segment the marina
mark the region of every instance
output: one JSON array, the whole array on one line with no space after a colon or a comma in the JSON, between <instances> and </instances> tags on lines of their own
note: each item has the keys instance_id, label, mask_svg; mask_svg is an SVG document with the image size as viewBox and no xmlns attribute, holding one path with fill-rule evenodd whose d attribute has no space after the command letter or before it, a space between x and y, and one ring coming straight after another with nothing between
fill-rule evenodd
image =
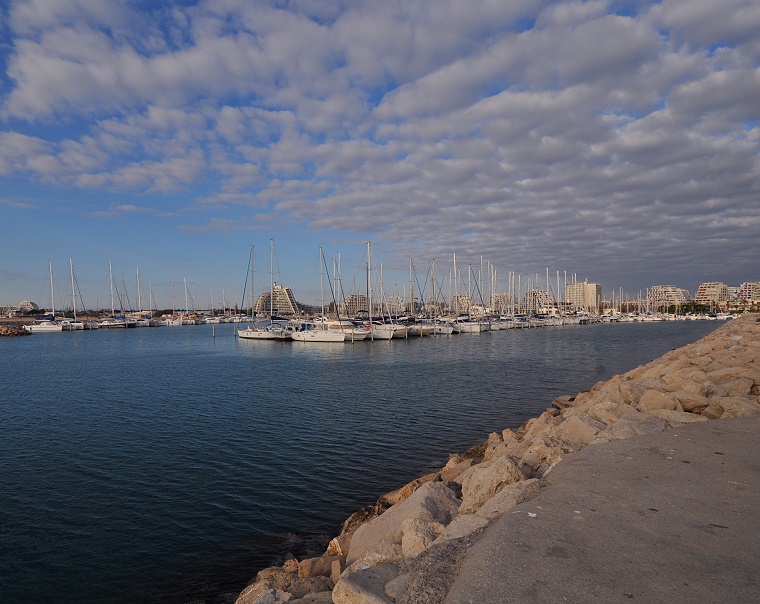
<instances>
[{"instance_id":1,"label":"marina","mask_svg":"<svg viewBox=\"0 0 760 604\"><path fill-rule=\"evenodd\" d=\"M449 452L465 450L494 430L518 425L541 412L554 397L580 390L706 334L720 324L707 320L574 325L554 328L491 331L453 337L416 337L351 346L299 345L234 338L235 324L200 325L182 329L106 329L4 339L0 348L4 370L0 448L6 469L0 478L0 539L6 546L0 556L0 601L124 602L218 601L220 594L237 592L263 567L284 561L285 556L321 552L346 515L374 501L378 495L445 463Z\"/></svg>"}]
</instances>

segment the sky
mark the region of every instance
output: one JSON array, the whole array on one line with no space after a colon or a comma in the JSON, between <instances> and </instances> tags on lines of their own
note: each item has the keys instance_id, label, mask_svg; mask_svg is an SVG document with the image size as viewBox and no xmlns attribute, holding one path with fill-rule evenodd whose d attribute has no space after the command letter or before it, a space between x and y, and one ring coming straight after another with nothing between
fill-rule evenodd
<instances>
[{"instance_id":1,"label":"sky","mask_svg":"<svg viewBox=\"0 0 760 604\"><path fill-rule=\"evenodd\" d=\"M185 285L200 307L241 300L249 276L249 254L254 245L254 292L268 290L272 280L290 286L300 302L320 301L320 266L339 266L344 292L363 291L369 241L374 275L382 265L385 293L409 293L410 258L415 289L430 292L428 276L434 258L438 282L449 278L455 253L465 289L468 272L486 282L493 266L498 290L507 291L510 271L541 286L548 268L554 290L557 276L602 283L605 292L634 297L651 285L672 284L694 291L702 281L722 281L734 286L760 277L760 4L755 0L701 0L552 2L536 0L229 0L158 2L147 0L12 0L0 3L0 305L29 300L50 307L49 265L53 266L57 307L71 300L70 264L86 306L109 307L111 272L118 290L122 282L135 308L138 266L143 297L150 291L158 308L183 299Z\"/></svg>"}]
</instances>

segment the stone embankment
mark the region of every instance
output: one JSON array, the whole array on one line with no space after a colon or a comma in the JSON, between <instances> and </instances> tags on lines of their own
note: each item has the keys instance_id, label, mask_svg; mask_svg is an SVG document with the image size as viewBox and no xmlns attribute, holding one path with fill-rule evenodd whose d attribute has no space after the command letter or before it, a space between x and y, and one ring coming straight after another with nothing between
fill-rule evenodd
<instances>
[{"instance_id":1,"label":"stone embankment","mask_svg":"<svg viewBox=\"0 0 760 604\"><path fill-rule=\"evenodd\" d=\"M487 441L460 455L452 455L445 467L380 498L377 503L354 514L345 523L341 534L331 541L323 557L289 561L283 566L259 571L255 581L240 594L235 604L314 603L358 604L431 603L443 601L459 569L462 556L494 520L517 505L536 496L548 483L544 478L564 457L591 445L717 419L760 415L760 318L756 315L743 315L695 343L670 352L660 358L572 396L559 396L545 412L516 429L491 434Z\"/></svg>"},{"instance_id":2,"label":"stone embankment","mask_svg":"<svg viewBox=\"0 0 760 604\"><path fill-rule=\"evenodd\" d=\"M31 332L24 329L24 323L19 321L20 322L3 321L5 322L0 322L0 337L7 336L14 336L31 335Z\"/></svg>"}]
</instances>

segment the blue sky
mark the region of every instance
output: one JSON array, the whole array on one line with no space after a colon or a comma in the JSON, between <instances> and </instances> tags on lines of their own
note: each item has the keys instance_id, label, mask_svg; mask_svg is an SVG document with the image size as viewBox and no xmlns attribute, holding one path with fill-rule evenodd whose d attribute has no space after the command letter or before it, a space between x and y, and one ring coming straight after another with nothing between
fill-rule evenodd
<instances>
[{"instance_id":1,"label":"blue sky","mask_svg":"<svg viewBox=\"0 0 760 604\"><path fill-rule=\"evenodd\" d=\"M448 272L455 252L461 267L492 263L505 291L509 270L528 277L569 273L633 295L651 285L672 284L694 290L701 281L720 280L732 285L760 278L760 101L760 4L751 0L593 1L589 2L414 0L370 2L224 0L166 3L118 0L10 0L0 7L0 305L30 299L48 305L48 262L54 265L57 298L66 300L70 256L87 306L108 306L108 262L132 291L138 265L144 292L149 278L158 306L170 305L170 283L189 281L199 302L241 297L251 244L256 245L255 290L269 288L269 239L274 239L278 281L290 285L301 302L319 301L319 245L329 260L339 252L345 289L363 283L367 241L372 241L375 262L383 262L386 291L404 291L411 257L421 281L435 257L439 278Z\"/></svg>"}]
</instances>

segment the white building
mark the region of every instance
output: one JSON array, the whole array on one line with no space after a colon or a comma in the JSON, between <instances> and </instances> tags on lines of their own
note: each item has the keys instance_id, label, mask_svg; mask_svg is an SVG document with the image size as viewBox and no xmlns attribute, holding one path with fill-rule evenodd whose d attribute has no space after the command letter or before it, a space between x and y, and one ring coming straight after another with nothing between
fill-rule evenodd
<instances>
[{"instance_id":1,"label":"white building","mask_svg":"<svg viewBox=\"0 0 760 604\"><path fill-rule=\"evenodd\" d=\"M598 312L602 307L602 288L601 284L585 282L566 285L565 292L565 297L566 303L572 310L579 310L587 312Z\"/></svg>"},{"instance_id":2,"label":"white building","mask_svg":"<svg viewBox=\"0 0 760 604\"><path fill-rule=\"evenodd\" d=\"M694 298L694 302L701 304L718 305L730 301L730 293L727 285L722 282L705 282L700 285Z\"/></svg>"},{"instance_id":3,"label":"white building","mask_svg":"<svg viewBox=\"0 0 760 604\"><path fill-rule=\"evenodd\" d=\"M691 302L691 296L688 290L671 285L657 285L650 288L648 294L648 301L655 309L661 307L680 306Z\"/></svg>"},{"instance_id":4,"label":"white building","mask_svg":"<svg viewBox=\"0 0 760 604\"><path fill-rule=\"evenodd\" d=\"M267 291L261 294L257 301L255 309L257 313L269 315L271 309L272 315L281 315L285 316L298 314L298 305L290 287L284 287L275 283L271 292Z\"/></svg>"}]
</instances>

